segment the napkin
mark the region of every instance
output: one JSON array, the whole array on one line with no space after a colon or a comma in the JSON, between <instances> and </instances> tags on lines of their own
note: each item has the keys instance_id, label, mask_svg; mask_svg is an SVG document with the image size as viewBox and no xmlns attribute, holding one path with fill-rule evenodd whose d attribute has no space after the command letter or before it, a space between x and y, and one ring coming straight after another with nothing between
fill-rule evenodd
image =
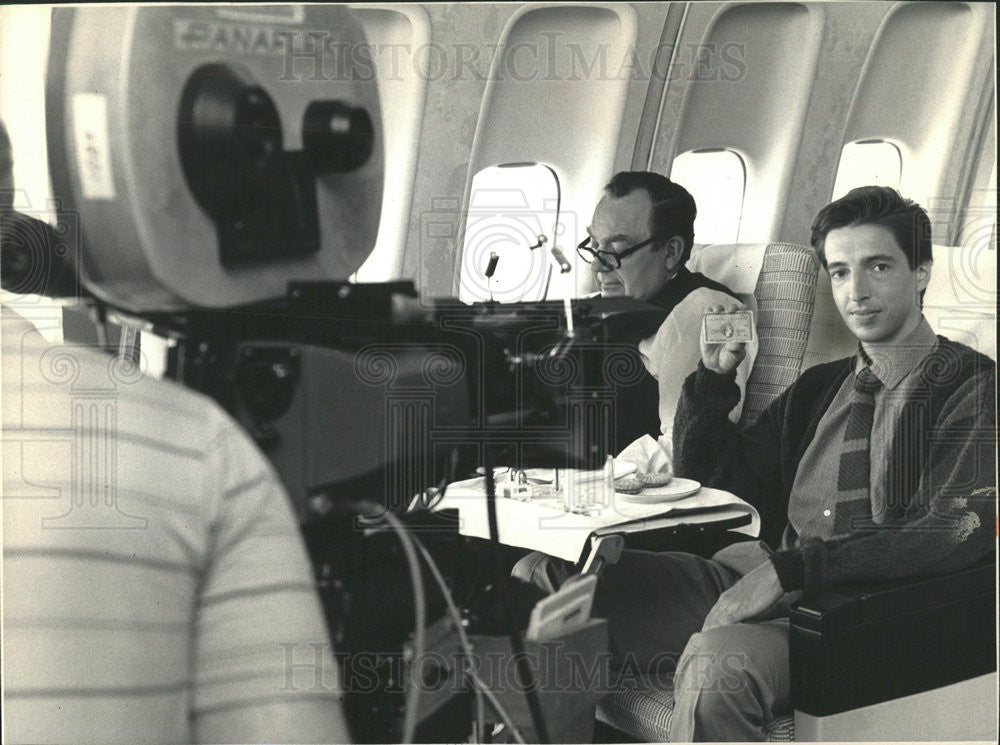
<instances>
[{"instance_id":1,"label":"napkin","mask_svg":"<svg viewBox=\"0 0 1000 745\"><path fill-rule=\"evenodd\" d=\"M635 472L644 473L672 473L670 458L664 449L647 433L631 443L615 458L614 465L616 478Z\"/></svg>"}]
</instances>

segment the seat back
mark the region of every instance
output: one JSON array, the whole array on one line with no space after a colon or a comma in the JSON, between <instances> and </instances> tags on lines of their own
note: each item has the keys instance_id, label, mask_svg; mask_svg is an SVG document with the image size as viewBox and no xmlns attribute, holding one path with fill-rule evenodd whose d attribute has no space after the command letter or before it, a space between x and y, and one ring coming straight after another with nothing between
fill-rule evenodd
<instances>
[{"instance_id":1,"label":"seat back","mask_svg":"<svg viewBox=\"0 0 1000 745\"><path fill-rule=\"evenodd\" d=\"M857 351L857 338L848 330L837 309L833 298L830 280L826 271L819 263L817 258L818 273L815 297L814 313L810 324L807 348L804 356L802 370L807 369L819 364L851 356Z\"/></svg>"},{"instance_id":2,"label":"seat back","mask_svg":"<svg viewBox=\"0 0 1000 745\"><path fill-rule=\"evenodd\" d=\"M993 557L987 557L974 566L943 576L878 583L858 583L840 586L792 606L790 617L790 672L796 734L803 740L883 741L888 740L996 740L996 565Z\"/></svg>"},{"instance_id":3,"label":"seat back","mask_svg":"<svg viewBox=\"0 0 1000 745\"><path fill-rule=\"evenodd\" d=\"M810 325L813 319L818 263L812 250L804 246L787 243L762 244L717 244L696 247L687 266L725 285L746 300L750 308L755 308L759 347L757 357L748 381L742 419L744 423L752 421L800 375L809 339Z\"/></svg>"}]
</instances>

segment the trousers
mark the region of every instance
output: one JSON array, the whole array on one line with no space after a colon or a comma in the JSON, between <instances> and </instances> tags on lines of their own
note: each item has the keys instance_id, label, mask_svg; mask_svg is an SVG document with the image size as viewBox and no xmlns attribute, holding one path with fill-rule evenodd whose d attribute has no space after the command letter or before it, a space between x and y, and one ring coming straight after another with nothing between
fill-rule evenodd
<instances>
[{"instance_id":1,"label":"trousers","mask_svg":"<svg viewBox=\"0 0 1000 745\"><path fill-rule=\"evenodd\" d=\"M618 563L603 567L599 575L592 614L607 619L613 668L630 674L673 675L675 704L670 729L671 742L718 741L763 741L765 724L790 709L787 603L792 599L789 595L764 617L701 632L703 621L721 594L770 555L764 544L750 542L731 545L709 559L681 552L625 551ZM552 592L572 575L572 565L536 552L523 558L514 568L513 576Z\"/></svg>"}]
</instances>

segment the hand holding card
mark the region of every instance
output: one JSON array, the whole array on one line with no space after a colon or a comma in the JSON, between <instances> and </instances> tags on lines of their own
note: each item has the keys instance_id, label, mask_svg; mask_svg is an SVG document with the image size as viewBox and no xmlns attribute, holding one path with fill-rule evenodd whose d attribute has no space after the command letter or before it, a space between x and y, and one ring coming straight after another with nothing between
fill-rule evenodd
<instances>
[{"instance_id":1,"label":"hand holding card","mask_svg":"<svg viewBox=\"0 0 1000 745\"><path fill-rule=\"evenodd\" d=\"M712 306L706 309L702 324L701 347L702 362L706 368L720 375L727 375L733 372L746 356L746 344L755 340L755 326L752 312L734 305L727 309L721 306Z\"/></svg>"},{"instance_id":2,"label":"hand holding card","mask_svg":"<svg viewBox=\"0 0 1000 745\"><path fill-rule=\"evenodd\" d=\"M703 318L703 338L707 343L750 342L755 339L755 329L752 310L740 310L733 312L707 312Z\"/></svg>"}]
</instances>

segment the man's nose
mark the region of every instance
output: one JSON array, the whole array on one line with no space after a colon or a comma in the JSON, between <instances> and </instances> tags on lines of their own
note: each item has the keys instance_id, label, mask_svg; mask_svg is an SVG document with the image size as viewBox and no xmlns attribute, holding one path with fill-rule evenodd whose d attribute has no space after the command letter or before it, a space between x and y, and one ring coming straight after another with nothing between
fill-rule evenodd
<instances>
[{"instance_id":1,"label":"man's nose","mask_svg":"<svg viewBox=\"0 0 1000 745\"><path fill-rule=\"evenodd\" d=\"M595 258L590 265L591 271L596 274L601 273L605 273L613 270L599 259Z\"/></svg>"},{"instance_id":2,"label":"man's nose","mask_svg":"<svg viewBox=\"0 0 1000 745\"><path fill-rule=\"evenodd\" d=\"M849 285L849 295L852 300L857 301L863 300L869 297L870 293L870 287L867 278L863 272L852 273Z\"/></svg>"}]
</instances>

